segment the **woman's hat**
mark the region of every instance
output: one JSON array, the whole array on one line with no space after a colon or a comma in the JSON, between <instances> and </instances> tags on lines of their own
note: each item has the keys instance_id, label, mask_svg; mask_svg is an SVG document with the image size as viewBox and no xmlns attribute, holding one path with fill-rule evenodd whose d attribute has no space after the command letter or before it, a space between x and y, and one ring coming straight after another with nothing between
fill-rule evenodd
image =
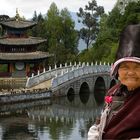
<instances>
[{"instance_id":1,"label":"woman's hat","mask_svg":"<svg viewBox=\"0 0 140 140\"><path fill-rule=\"evenodd\" d=\"M140 63L140 24L135 24L137 25L129 25L125 28L124 29L121 34L120 39L119 45L116 55L116 60L114 64L112 65L111 72L111 76L117 77L118 69L119 64L123 62L126 62L127 61Z\"/></svg>"}]
</instances>

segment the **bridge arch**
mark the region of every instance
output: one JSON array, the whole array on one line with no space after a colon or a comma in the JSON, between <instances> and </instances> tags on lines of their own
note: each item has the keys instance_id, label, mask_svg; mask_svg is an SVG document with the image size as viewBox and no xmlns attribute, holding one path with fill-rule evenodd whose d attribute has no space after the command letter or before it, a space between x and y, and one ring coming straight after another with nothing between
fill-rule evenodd
<instances>
[{"instance_id":1,"label":"bridge arch","mask_svg":"<svg viewBox=\"0 0 140 140\"><path fill-rule=\"evenodd\" d=\"M105 81L103 77L100 76L98 77L97 78L94 85L94 96L97 103L102 104L104 102L104 98L106 93L106 88Z\"/></svg>"},{"instance_id":2,"label":"bridge arch","mask_svg":"<svg viewBox=\"0 0 140 140\"><path fill-rule=\"evenodd\" d=\"M87 82L83 82L80 87L79 95L80 94L82 94L86 92L90 92L89 86Z\"/></svg>"},{"instance_id":3,"label":"bridge arch","mask_svg":"<svg viewBox=\"0 0 140 140\"><path fill-rule=\"evenodd\" d=\"M90 95L90 90L89 86L87 82L83 82L80 87L79 93L80 99L83 104L86 104L88 102Z\"/></svg>"},{"instance_id":4,"label":"bridge arch","mask_svg":"<svg viewBox=\"0 0 140 140\"><path fill-rule=\"evenodd\" d=\"M67 97L70 102L74 101L75 93L74 89L72 87L70 88L69 89L67 93Z\"/></svg>"}]
</instances>

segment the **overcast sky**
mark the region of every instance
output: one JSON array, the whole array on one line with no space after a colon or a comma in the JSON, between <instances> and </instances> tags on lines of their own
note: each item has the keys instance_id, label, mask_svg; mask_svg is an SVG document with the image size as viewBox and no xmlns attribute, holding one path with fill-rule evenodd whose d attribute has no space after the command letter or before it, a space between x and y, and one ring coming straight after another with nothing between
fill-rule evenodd
<instances>
[{"instance_id":1,"label":"overcast sky","mask_svg":"<svg viewBox=\"0 0 140 140\"><path fill-rule=\"evenodd\" d=\"M18 9L20 16L24 16L26 18L32 18L33 16L34 11L36 10L38 15L41 11L42 14L46 14L49 8L51 3L54 2L55 2L59 10L64 9L62 8L67 8L69 11L74 12L78 12L78 11L80 7L84 8L86 4L88 4L89 1L92 1L90 0L0 0L0 15L5 14L10 16L11 17L15 16L16 12L16 8L18 8ZM110 12L117 0L96 0L98 5L103 6L104 6L105 11L107 14L109 10Z\"/></svg>"}]
</instances>

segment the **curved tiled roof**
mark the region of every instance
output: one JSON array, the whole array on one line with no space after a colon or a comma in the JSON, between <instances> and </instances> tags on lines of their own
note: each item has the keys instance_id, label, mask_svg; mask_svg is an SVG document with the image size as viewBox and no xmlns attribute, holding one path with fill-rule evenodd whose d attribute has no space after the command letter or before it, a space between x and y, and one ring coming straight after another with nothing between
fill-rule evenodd
<instances>
[{"instance_id":1,"label":"curved tiled roof","mask_svg":"<svg viewBox=\"0 0 140 140\"><path fill-rule=\"evenodd\" d=\"M28 28L36 25L38 23L34 22L25 20L21 20L11 19L9 20L3 21L0 23L3 27L4 26L12 28L16 28L18 29L21 28L19 29L24 28Z\"/></svg>"},{"instance_id":2,"label":"curved tiled roof","mask_svg":"<svg viewBox=\"0 0 140 140\"><path fill-rule=\"evenodd\" d=\"M50 57L54 55L47 53L49 52L45 52L37 51L38 52L24 53L0 53L0 60L31 60L44 59L48 57Z\"/></svg>"},{"instance_id":3,"label":"curved tiled roof","mask_svg":"<svg viewBox=\"0 0 140 140\"><path fill-rule=\"evenodd\" d=\"M46 39L43 39L35 37L30 37L28 38L0 38L0 44L5 45L29 45L38 44L42 43L46 41Z\"/></svg>"}]
</instances>

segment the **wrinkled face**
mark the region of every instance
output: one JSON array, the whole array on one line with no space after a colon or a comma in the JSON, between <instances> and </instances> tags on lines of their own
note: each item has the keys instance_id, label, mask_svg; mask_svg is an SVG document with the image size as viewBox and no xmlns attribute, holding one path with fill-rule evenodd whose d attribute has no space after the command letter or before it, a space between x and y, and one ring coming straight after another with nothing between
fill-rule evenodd
<instances>
[{"instance_id":1,"label":"wrinkled face","mask_svg":"<svg viewBox=\"0 0 140 140\"><path fill-rule=\"evenodd\" d=\"M118 70L119 78L120 82L124 85L126 85L129 91L133 90L139 87L140 87L140 63L130 62L124 62L122 63L121 63Z\"/></svg>"}]
</instances>

